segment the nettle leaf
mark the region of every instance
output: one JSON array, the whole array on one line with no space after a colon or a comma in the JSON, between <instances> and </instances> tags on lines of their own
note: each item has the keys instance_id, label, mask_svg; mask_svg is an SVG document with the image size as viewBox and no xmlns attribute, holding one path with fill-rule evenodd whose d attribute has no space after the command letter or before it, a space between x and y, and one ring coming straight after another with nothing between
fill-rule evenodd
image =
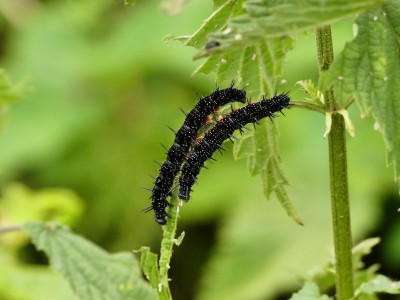
<instances>
[{"instance_id":1,"label":"nettle leaf","mask_svg":"<svg viewBox=\"0 0 400 300\"><path fill-rule=\"evenodd\" d=\"M233 29L234 33L238 31L248 38L259 38L257 37L267 38L298 34L308 30L312 30L316 27L331 24L353 16L358 13L375 5L383 3L383 1L371 0L356 0L352 1L342 0L327 1L311 0L289 1L280 1L252 0L245 3L247 14L238 17L231 20L229 24Z\"/></svg>"},{"instance_id":2,"label":"nettle leaf","mask_svg":"<svg viewBox=\"0 0 400 300\"><path fill-rule=\"evenodd\" d=\"M330 298L326 295L321 295L318 286L313 282L306 282L301 290L297 293L293 294L293 296L289 299L292 300L329 300Z\"/></svg>"},{"instance_id":3,"label":"nettle leaf","mask_svg":"<svg viewBox=\"0 0 400 300\"><path fill-rule=\"evenodd\" d=\"M159 290L161 280L158 268L158 257L156 253L151 252L149 247L141 247L141 249L137 251L141 253L141 259L140 261L141 267L147 279L151 284L154 290Z\"/></svg>"},{"instance_id":4,"label":"nettle leaf","mask_svg":"<svg viewBox=\"0 0 400 300\"><path fill-rule=\"evenodd\" d=\"M198 49L202 48L205 44L208 38L207 37L210 33L217 32L226 27L227 22L229 18L240 14L244 12L242 7L244 0L238 0L234 1L230 0L214 0L214 9L212 13L203 23L199 29L192 35L188 36L173 37L167 37L167 39L175 39L179 40L184 41L186 45L194 47Z\"/></svg>"},{"instance_id":5,"label":"nettle leaf","mask_svg":"<svg viewBox=\"0 0 400 300\"><path fill-rule=\"evenodd\" d=\"M278 135L277 128L273 123L271 127L270 121L265 119L261 121L262 126L257 128L246 135L234 144L234 155L235 159L243 158L247 158L249 172L253 176L259 174L261 174L263 184L264 194L266 198L270 198L271 194L274 192L287 213L291 217L299 224L303 224L301 220L290 201L285 189L285 186L288 182L280 166L281 160L278 150L278 143L277 139Z\"/></svg>"},{"instance_id":6,"label":"nettle leaf","mask_svg":"<svg viewBox=\"0 0 400 300\"><path fill-rule=\"evenodd\" d=\"M240 10L236 17L229 19L227 26L221 31L215 30L208 35L208 40L219 41L219 47L203 50L194 57L196 58L214 55L232 48L257 43L261 40L293 36L308 30L312 30L317 27L331 24L352 17L361 12L383 3L383 0L361 0L349 1L345 0L325 1L313 0L283 1L250 0L243 4L243 10Z\"/></svg>"},{"instance_id":7,"label":"nettle leaf","mask_svg":"<svg viewBox=\"0 0 400 300\"><path fill-rule=\"evenodd\" d=\"M353 247L352 251L354 271L354 285L356 286L355 297L354 299L378 299L374 297L373 298L369 295L375 295L379 293L396 294L400 294L400 282L390 280L390 279L383 275L376 273L379 268L379 265L373 265L365 269L365 265L362 258L371 253L373 247L377 245L381 240L378 238L370 238L361 242ZM335 285L335 268L334 264L335 260L333 258L325 264L317 266L308 272L307 279L302 289L297 293L292 296L291 300L310 299L330 299L320 295L320 291L328 291L333 289Z\"/></svg>"},{"instance_id":8,"label":"nettle leaf","mask_svg":"<svg viewBox=\"0 0 400 300\"><path fill-rule=\"evenodd\" d=\"M342 53L338 56L329 70L322 76L320 84L323 89L327 89L333 84L340 108L345 107L354 97L360 109L363 116L373 115L385 139L388 155L388 161L394 163L395 177L398 181L400 174L400 124L399 120L400 112L400 68L396 67L400 65L400 3L396 1L390 1L380 8L369 11L360 15L356 21L357 30L355 39L347 44Z\"/></svg>"},{"instance_id":9,"label":"nettle leaf","mask_svg":"<svg viewBox=\"0 0 400 300\"><path fill-rule=\"evenodd\" d=\"M25 229L31 237L33 242L37 249L44 251L49 258L51 266L61 273L69 282L78 299L126 299L128 300L157 299L157 295L152 289L150 285L143 280L139 265L131 253L124 253L110 254L83 238L74 234L66 227L53 223L30 222L25 225Z\"/></svg>"},{"instance_id":10,"label":"nettle leaf","mask_svg":"<svg viewBox=\"0 0 400 300\"><path fill-rule=\"evenodd\" d=\"M356 298L362 294L366 294L373 295L378 293L395 294L400 294L400 282L396 282L391 280L387 277L383 275L377 275L376 277L367 282L363 284L356 290L355 295L356 293Z\"/></svg>"},{"instance_id":11,"label":"nettle leaf","mask_svg":"<svg viewBox=\"0 0 400 300\"><path fill-rule=\"evenodd\" d=\"M204 63L194 72L196 73L206 73L215 72L218 84L224 87L234 80L237 85L245 87L248 97L252 97L258 100L263 95L272 95L275 93L278 79L281 74L282 66L284 58L287 52L293 46L293 39L286 37L271 39L263 39L250 45L244 45L227 50L220 53L216 53L212 56L206 59ZM257 130L251 129L251 132L234 146L234 153L236 153L236 158L247 158L249 170L251 175L261 174L264 188L264 193L268 199L273 191L289 215L297 222L302 224L290 201L284 187L287 181L280 166L280 161L278 143L276 138L277 132L276 124L263 121L263 126L257 128ZM221 9L227 2L219 2ZM199 41L198 33L193 36ZM245 149L241 150L242 145L245 145ZM211 20L210 29L213 23ZM202 29L206 26L203 24Z\"/></svg>"}]
</instances>

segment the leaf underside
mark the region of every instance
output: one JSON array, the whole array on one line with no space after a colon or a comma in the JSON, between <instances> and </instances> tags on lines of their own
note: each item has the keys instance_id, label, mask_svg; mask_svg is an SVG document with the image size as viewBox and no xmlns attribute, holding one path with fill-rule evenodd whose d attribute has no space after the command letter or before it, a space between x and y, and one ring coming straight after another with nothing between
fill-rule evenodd
<instances>
[{"instance_id":1,"label":"leaf underside","mask_svg":"<svg viewBox=\"0 0 400 300\"><path fill-rule=\"evenodd\" d=\"M215 53L204 61L202 65L197 68L194 73L202 73L207 74L212 72L216 73L216 80L220 86L226 86L234 80L236 85L246 89L248 97L254 101L258 101L262 95L272 96L277 88L277 82L281 73L284 57L293 44L293 40L287 36L270 39L260 39L257 43L237 45L225 51ZM289 215L294 218L296 222L301 223L290 201L284 186L288 183L280 166L280 160L278 144L276 137L277 129L275 123L262 121L262 126L257 126L256 130L250 124L249 132L234 145L234 154L236 158L247 158L250 175L256 175L261 174L265 195L268 199L274 191L275 193ZM215 1L215 10L213 14L193 36L187 40L186 44L194 46L204 45L207 36L214 32L216 26L222 30L226 30L226 24L230 16L235 16L245 13L240 7L243 1L237 1L231 6L231 1ZM215 19L218 19L218 24L214 25ZM221 20L225 21L221 27ZM240 156L236 155L240 151ZM218 15L218 18L213 15Z\"/></svg>"},{"instance_id":2,"label":"leaf underside","mask_svg":"<svg viewBox=\"0 0 400 300\"><path fill-rule=\"evenodd\" d=\"M157 299L157 296L149 284L143 280L139 265L132 253L127 252L114 254L110 254L88 241L79 236L75 235L67 228L54 223L29 222L25 226L26 231L31 237L34 244L38 250L44 251L49 258L51 266L61 273L69 282L78 299L125 299L130 300Z\"/></svg>"}]
</instances>

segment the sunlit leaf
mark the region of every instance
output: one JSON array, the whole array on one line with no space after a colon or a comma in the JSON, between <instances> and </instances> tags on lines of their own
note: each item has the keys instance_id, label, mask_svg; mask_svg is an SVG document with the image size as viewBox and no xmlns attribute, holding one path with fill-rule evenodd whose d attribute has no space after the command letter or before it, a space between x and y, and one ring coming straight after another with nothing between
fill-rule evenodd
<instances>
[{"instance_id":1,"label":"sunlit leaf","mask_svg":"<svg viewBox=\"0 0 400 300\"><path fill-rule=\"evenodd\" d=\"M138 251L141 255L140 260L141 267L147 279L148 279L152 286L154 290L157 290L160 283L160 277L158 269L158 261L157 263L158 258L157 254L151 252L149 247L140 247L142 248Z\"/></svg>"},{"instance_id":2,"label":"sunlit leaf","mask_svg":"<svg viewBox=\"0 0 400 300\"><path fill-rule=\"evenodd\" d=\"M127 253L109 254L95 245L79 236L75 235L67 228L54 223L50 223L30 222L25 225L25 229L31 237L34 244L38 249L44 251L49 258L51 266L61 273L68 281L77 296L81 299L136 299L140 300L149 299L158 299L150 285L143 280L139 265L131 253Z\"/></svg>"},{"instance_id":3,"label":"sunlit leaf","mask_svg":"<svg viewBox=\"0 0 400 300\"><path fill-rule=\"evenodd\" d=\"M342 0L324 1L312 0L290 1L275 1L253 0L246 2L245 7L248 13L230 21L231 26L245 36L268 38L287 35L291 36L321 26L334 23L353 16L358 13L371 7L384 2L383 1L371 0L362 0L350 1Z\"/></svg>"},{"instance_id":4,"label":"sunlit leaf","mask_svg":"<svg viewBox=\"0 0 400 300\"><path fill-rule=\"evenodd\" d=\"M258 100L263 94L271 95L275 93L278 79L281 74L283 60L287 51L291 48L293 41L287 37L282 39L262 40L256 45L240 48L235 48L222 54L213 56L207 59L196 71L207 73L212 71L216 72L218 83L226 85L233 80L240 86L244 86L249 97L256 97ZM287 212L296 222L301 224L301 221L294 209L285 190L284 185L288 183L280 166L280 159L279 155L276 124L263 120L261 126L244 137L245 141L240 141L234 145L234 151L236 158L247 156L249 171L252 176L260 174L263 182L265 196L269 198L274 191L279 200ZM239 149L244 145L246 146L245 150Z\"/></svg>"},{"instance_id":5,"label":"sunlit leaf","mask_svg":"<svg viewBox=\"0 0 400 300\"><path fill-rule=\"evenodd\" d=\"M326 295L321 295L320 291L317 285L313 282L306 282L303 287L299 292L294 294L290 299L291 300L329 300L330 298Z\"/></svg>"},{"instance_id":6,"label":"sunlit leaf","mask_svg":"<svg viewBox=\"0 0 400 300\"><path fill-rule=\"evenodd\" d=\"M185 45L192 46L198 49L204 46L207 40L207 35L211 33L216 32L220 30L225 27L229 18L236 15L242 13L242 5L245 0L230 1L232 0L214 0L214 10L211 15L207 18L196 32L186 38Z\"/></svg>"},{"instance_id":7,"label":"sunlit leaf","mask_svg":"<svg viewBox=\"0 0 400 300\"><path fill-rule=\"evenodd\" d=\"M394 294L400 294L400 282L396 280L396 282L391 280L387 277L383 275L377 275L376 277L365 283L360 286L356 291L356 295L365 294L369 294L371 295L379 293Z\"/></svg>"}]
</instances>

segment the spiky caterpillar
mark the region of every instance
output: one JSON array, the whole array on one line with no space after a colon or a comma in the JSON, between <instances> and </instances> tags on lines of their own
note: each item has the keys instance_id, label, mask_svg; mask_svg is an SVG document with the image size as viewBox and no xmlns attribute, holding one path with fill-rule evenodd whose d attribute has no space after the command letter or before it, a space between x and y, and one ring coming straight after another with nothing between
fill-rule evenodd
<instances>
[{"instance_id":1,"label":"spiky caterpillar","mask_svg":"<svg viewBox=\"0 0 400 300\"><path fill-rule=\"evenodd\" d=\"M189 152L190 148L194 143L198 132L203 126L208 116L214 112L218 107L223 106L231 102L240 102L244 103L246 100L246 91L235 88L233 82L229 88L221 90L217 89L209 95L200 99L193 109L188 113L182 126L175 134L175 138L173 144L167 151L167 158L161 166L152 191L151 199L152 203L149 207L145 209L146 212L154 210L156 223L163 225L166 224L166 220L167 214L165 208L170 204L166 199L170 196L174 180L178 174L182 164Z\"/></svg>"},{"instance_id":2,"label":"spiky caterpillar","mask_svg":"<svg viewBox=\"0 0 400 300\"><path fill-rule=\"evenodd\" d=\"M191 190L201 169L206 161L211 158L214 152L221 149L221 145L226 139L231 138L234 131L241 130L247 123L256 123L266 117L274 117L276 112L281 112L283 108L288 108L290 99L286 93L274 96L270 99L263 97L261 101L249 104L237 110L233 111L217 122L215 126L210 129L205 135L203 139L196 144L183 165L179 179L179 183L180 189L179 194L179 198L188 201L190 197Z\"/></svg>"}]
</instances>

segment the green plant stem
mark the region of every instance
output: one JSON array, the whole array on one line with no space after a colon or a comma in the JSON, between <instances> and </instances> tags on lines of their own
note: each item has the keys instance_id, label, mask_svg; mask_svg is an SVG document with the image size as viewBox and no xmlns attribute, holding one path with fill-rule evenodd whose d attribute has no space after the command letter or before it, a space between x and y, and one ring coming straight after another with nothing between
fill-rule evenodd
<instances>
[{"instance_id":1,"label":"green plant stem","mask_svg":"<svg viewBox=\"0 0 400 300\"><path fill-rule=\"evenodd\" d=\"M325 108L323 107L321 107L316 104L305 101L299 100L291 100L290 103L290 105L292 105L297 108L300 108L312 111L315 111L320 113L325 114Z\"/></svg>"},{"instance_id":2,"label":"green plant stem","mask_svg":"<svg viewBox=\"0 0 400 300\"><path fill-rule=\"evenodd\" d=\"M170 261L172 256L173 248L174 244L178 244L175 238L177 226L177 222L179 214L179 200L176 193L174 193L170 200L170 205L168 211L168 219L167 224L163 226L163 238L161 244L160 256L159 263L160 285L159 290L158 288L159 299L163 300L167 300L172 299L170 290L169 285L168 275L168 271L170 267Z\"/></svg>"},{"instance_id":3,"label":"green plant stem","mask_svg":"<svg viewBox=\"0 0 400 300\"><path fill-rule=\"evenodd\" d=\"M328 136L330 176L331 198L334 240L335 252L336 284L336 292L338 300L347 300L352 298L354 293L353 280L352 255L352 240L350 218L350 212L348 190L348 186L345 126L343 116L337 113L333 113L331 130ZM316 29L316 40L318 57L318 61L320 72L327 70L333 61L333 53L332 38L330 26L327 26ZM335 111L336 105L333 90L324 91L324 97L327 111Z\"/></svg>"}]
</instances>

